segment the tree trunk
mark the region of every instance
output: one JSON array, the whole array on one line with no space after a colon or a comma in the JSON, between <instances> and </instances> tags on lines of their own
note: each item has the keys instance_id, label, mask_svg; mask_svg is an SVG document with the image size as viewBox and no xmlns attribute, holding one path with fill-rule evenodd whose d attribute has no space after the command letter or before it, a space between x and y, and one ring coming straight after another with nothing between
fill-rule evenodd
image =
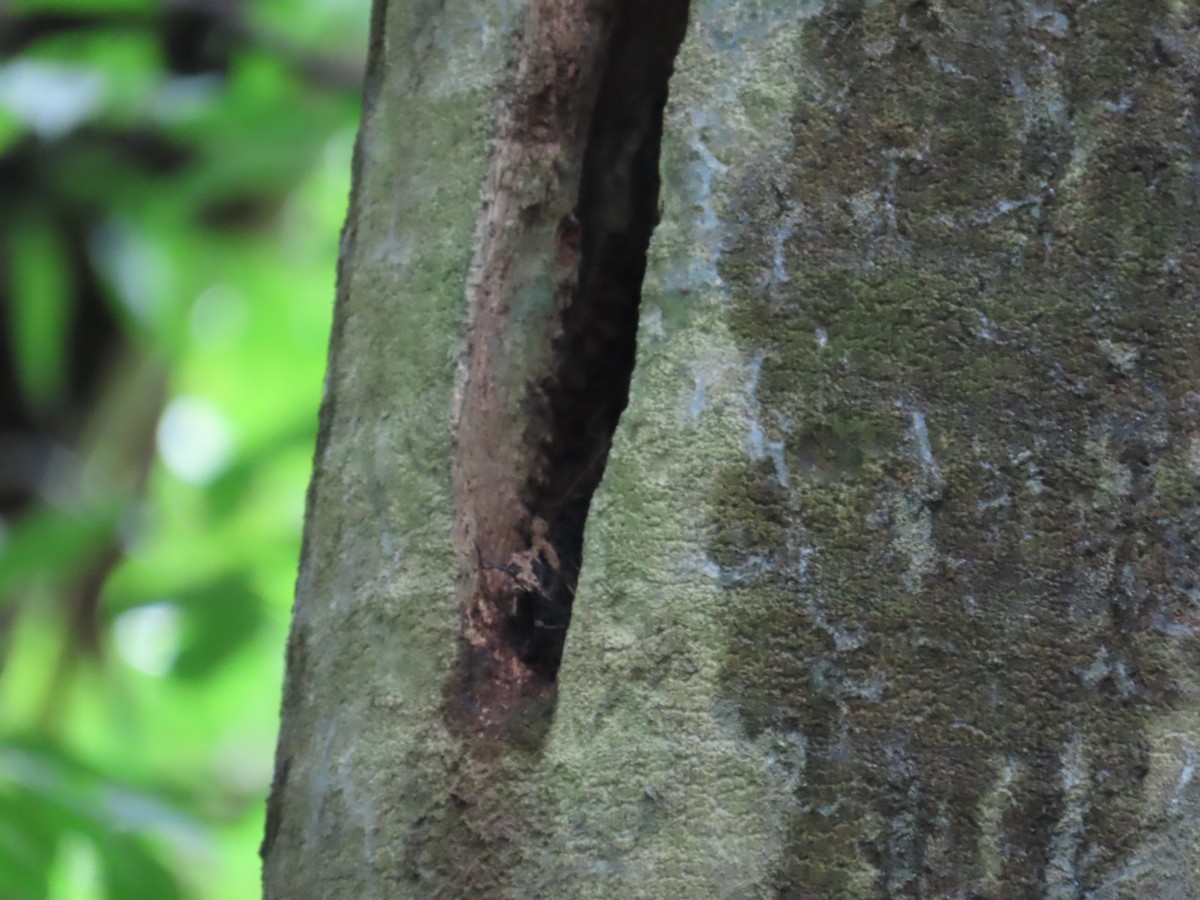
<instances>
[{"instance_id":1,"label":"tree trunk","mask_svg":"<svg viewBox=\"0 0 1200 900\"><path fill-rule=\"evenodd\" d=\"M1200 275L1200 27L1195 6L1178 0L1044 0L1026 3L937 0L656 0L379 0L288 662L282 730L263 851L268 898L520 897L1065 898L1200 897L1200 521L1200 356L1195 325Z\"/></svg>"}]
</instances>

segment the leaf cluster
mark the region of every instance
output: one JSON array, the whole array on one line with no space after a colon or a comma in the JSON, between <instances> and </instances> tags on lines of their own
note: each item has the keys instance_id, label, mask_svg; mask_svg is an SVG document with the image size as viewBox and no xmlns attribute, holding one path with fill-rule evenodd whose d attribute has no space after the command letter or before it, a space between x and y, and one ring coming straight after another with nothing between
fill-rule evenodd
<instances>
[{"instance_id":1,"label":"leaf cluster","mask_svg":"<svg viewBox=\"0 0 1200 900\"><path fill-rule=\"evenodd\" d=\"M0 898L231 898L255 896L262 803L270 778L283 653L334 288L338 229L344 216L368 15L365 0L334 4L305 0L13 0L0 6Z\"/></svg>"}]
</instances>

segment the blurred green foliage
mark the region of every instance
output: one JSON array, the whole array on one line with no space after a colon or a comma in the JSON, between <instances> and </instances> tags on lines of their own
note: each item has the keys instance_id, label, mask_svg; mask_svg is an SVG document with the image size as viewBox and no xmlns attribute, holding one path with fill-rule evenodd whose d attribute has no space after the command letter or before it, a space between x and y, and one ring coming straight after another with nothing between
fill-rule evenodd
<instances>
[{"instance_id":1,"label":"blurred green foliage","mask_svg":"<svg viewBox=\"0 0 1200 900\"><path fill-rule=\"evenodd\" d=\"M272 767L283 657L332 304L338 235L346 204L369 0L0 0L0 900L247 898L259 895L257 848Z\"/></svg>"}]
</instances>

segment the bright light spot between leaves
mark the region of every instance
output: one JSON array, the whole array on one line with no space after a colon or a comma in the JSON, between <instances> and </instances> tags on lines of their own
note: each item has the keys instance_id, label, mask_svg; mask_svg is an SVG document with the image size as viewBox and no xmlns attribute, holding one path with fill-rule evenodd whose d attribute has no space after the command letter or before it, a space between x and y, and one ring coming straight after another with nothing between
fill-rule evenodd
<instances>
[{"instance_id":1,"label":"bright light spot between leaves","mask_svg":"<svg viewBox=\"0 0 1200 900\"><path fill-rule=\"evenodd\" d=\"M154 116L160 121L167 123L179 123L193 121L205 113L220 96L223 85L223 79L215 75L200 75L196 76L170 78L163 83L150 105Z\"/></svg>"},{"instance_id":2,"label":"bright light spot between leaves","mask_svg":"<svg viewBox=\"0 0 1200 900\"><path fill-rule=\"evenodd\" d=\"M114 623L113 630L117 652L128 665L149 675L161 676L169 671L179 650L180 636L179 610L173 605L168 603L158 603L132 609L120 615Z\"/></svg>"},{"instance_id":3,"label":"bright light spot between leaves","mask_svg":"<svg viewBox=\"0 0 1200 900\"><path fill-rule=\"evenodd\" d=\"M184 396L175 399L167 407L159 423L157 434L158 450L166 466L179 478L192 484L203 484L212 480L225 466L230 458L233 442L228 420L216 407L202 399Z\"/></svg>"},{"instance_id":4,"label":"bright light spot between leaves","mask_svg":"<svg viewBox=\"0 0 1200 900\"><path fill-rule=\"evenodd\" d=\"M215 343L240 337L245 331L248 318L247 305L242 293L227 285L217 284L208 288L201 293L193 306L189 321L191 332L199 343Z\"/></svg>"},{"instance_id":5,"label":"bright light spot between leaves","mask_svg":"<svg viewBox=\"0 0 1200 900\"><path fill-rule=\"evenodd\" d=\"M104 79L92 69L21 60L0 68L0 104L42 137L52 139L60 137L88 118L103 101Z\"/></svg>"},{"instance_id":6,"label":"bright light spot between leaves","mask_svg":"<svg viewBox=\"0 0 1200 900\"><path fill-rule=\"evenodd\" d=\"M113 219L94 229L90 239L90 247L107 279L111 282L121 303L139 320L149 322L162 305L162 298L171 296L174 289L171 279L171 268L161 250L129 223Z\"/></svg>"},{"instance_id":7,"label":"bright light spot between leaves","mask_svg":"<svg viewBox=\"0 0 1200 900\"><path fill-rule=\"evenodd\" d=\"M81 835L66 833L62 835L54 862L49 873L50 897L69 897L78 900L102 900L106 896L101 876L99 855L93 842Z\"/></svg>"}]
</instances>

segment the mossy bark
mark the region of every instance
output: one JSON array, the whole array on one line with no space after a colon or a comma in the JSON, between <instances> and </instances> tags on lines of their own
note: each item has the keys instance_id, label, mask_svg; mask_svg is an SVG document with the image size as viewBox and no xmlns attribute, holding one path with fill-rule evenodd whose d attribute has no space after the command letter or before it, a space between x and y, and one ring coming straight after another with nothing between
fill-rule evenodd
<instances>
[{"instance_id":1,"label":"mossy bark","mask_svg":"<svg viewBox=\"0 0 1200 900\"><path fill-rule=\"evenodd\" d=\"M1200 896L1200 427L1200 295L1200 30L1194 5L1170 0L1040 0L1027 2L696 0L673 79L662 144L663 216L651 246L629 402L587 521L582 568L551 716L516 735L472 734L454 726L465 574L455 535L451 432L479 207L497 113L526 13L520 3L380 2L289 657L277 775L264 850L267 897L402 897L1186 898Z\"/></svg>"}]
</instances>

